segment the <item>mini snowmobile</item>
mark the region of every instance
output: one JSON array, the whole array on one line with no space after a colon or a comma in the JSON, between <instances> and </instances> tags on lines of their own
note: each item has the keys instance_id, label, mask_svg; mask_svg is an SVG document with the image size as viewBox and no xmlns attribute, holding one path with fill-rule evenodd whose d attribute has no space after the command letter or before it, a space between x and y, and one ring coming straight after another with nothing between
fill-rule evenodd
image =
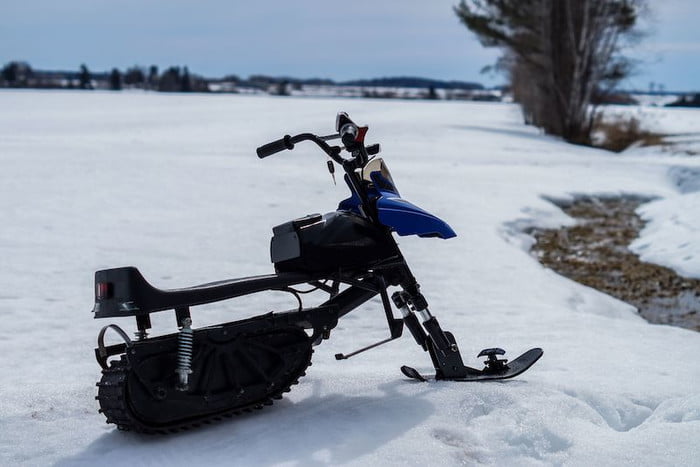
<instances>
[{"instance_id":1,"label":"mini snowmobile","mask_svg":"<svg viewBox=\"0 0 700 467\"><path fill-rule=\"evenodd\" d=\"M333 213L308 215L274 227L270 248L276 274L232 279L182 289L162 290L151 286L134 266L96 271L94 318L135 317L137 331L134 339L113 323L101 329L95 354L102 369L102 379L97 383L100 412L120 429L151 433L173 432L263 407L282 397L305 373L311 361L313 347L329 338L339 319L378 295L388 324L389 338L347 354L334 355L340 361L400 337L405 327L431 359L436 373L429 379L407 365L400 369L407 377L416 380L484 381L511 378L527 370L543 355L537 347L510 361L499 357L505 353L501 348L484 349L477 357L486 357L484 369L465 366L453 335L441 329L391 233L448 239L457 235L447 223L402 198L383 159L374 156L381 150L378 144L364 145L368 127L358 126L342 111L336 118L336 132L326 137L305 133L280 139L257 148L257 155L262 159L306 141L314 143L328 156L327 165L332 175L336 164L345 171L344 179L351 193ZM247 319L194 329L191 307L270 290L290 292L298 301L298 307L288 311L267 313ZM150 314L173 309L179 332L149 338ZM318 290L326 299L312 308L303 306L301 294ZM106 346L105 333L112 329L124 342ZM328 144L339 138L342 147ZM400 317L394 315L392 304L400 311ZM390 298L388 287L398 288Z\"/></svg>"}]
</instances>

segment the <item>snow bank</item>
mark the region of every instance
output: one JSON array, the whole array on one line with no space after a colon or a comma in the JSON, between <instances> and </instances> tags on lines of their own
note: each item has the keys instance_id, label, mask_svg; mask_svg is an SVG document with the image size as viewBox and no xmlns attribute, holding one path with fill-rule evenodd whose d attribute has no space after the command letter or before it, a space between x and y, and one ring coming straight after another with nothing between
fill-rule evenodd
<instances>
[{"instance_id":1,"label":"snow bank","mask_svg":"<svg viewBox=\"0 0 700 467\"><path fill-rule=\"evenodd\" d=\"M632 251L639 255L642 260L666 266L676 270L681 276L700 278L700 252L697 247L700 243L700 192L694 192L680 196L656 201L643 206L638 211L642 218L648 221L639 238L631 246Z\"/></svg>"},{"instance_id":2,"label":"snow bank","mask_svg":"<svg viewBox=\"0 0 700 467\"><path fill-rule=\"evenodd\" d=\"M644 153L619 156L564 144L521 125L517 108L507 104L375 101L229 96L0 91L0 217L4 226L0 231L0 356L0 463L4 465L327 465L595 465L694 465L700 458L700 367L689 358L700 353L700 334L681 329L647 324L628 305L543 269L526 251L529 239L519 231L525 225L557 225L571 220L543 197L563 198L579 193L626 193L659 196L661 200L645 209L650 231L640 241L666 259L677 256L657 249L661 243L687 242L683 254L699 258L700 242L686 232L696 231L695 192L680 193L667 171L672 167L694 167L691 159ZM404 197L446 219L459 235L453 240L400 238L401 247L442 325L456 336L468 365L481 348L498 345L514 356L532 346L543 346L546 355L526 374L505 383L412 383L397 371L405 363L428 372L429 360L409 337L340 363L333 356L386 337L380 305L376 300L344 318L329 341L317 348L309 374L285 399L261 412L171 437L144 437L116 431L97 412L94 384L100 373L92 353L97 331L105 322L91 320L93 270L133 263L158 287L169 288L271 271L267 252L271 226L306 213L331 211L347 189L332 186L323 159L309 146L262 161L253 155L256 146L287 133L330 130L339 109L370 125L369 142L382 142L383 154ZM193 309L196 326L294 306L286 296L274 293ZM174 317L163 313L154 316L154 331L173 332ZM672 233L664 232L671 214L677 215ZM131 331L131 320L113 320Z\"/></svg>"}]
</instances>

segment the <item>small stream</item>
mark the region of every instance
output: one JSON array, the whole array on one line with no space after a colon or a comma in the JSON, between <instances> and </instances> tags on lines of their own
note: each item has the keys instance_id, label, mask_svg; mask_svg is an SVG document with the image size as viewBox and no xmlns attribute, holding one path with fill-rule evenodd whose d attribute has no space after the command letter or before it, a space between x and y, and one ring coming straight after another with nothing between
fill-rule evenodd
<instances>
[{"instance_id":1,"label":"small stream","mask_svg":"<svg viewBox=\"0 0 700 467\"><path fill-rule=\"evenodd\" d=\"M631 196L613 197L584 196L568 202L552 201L577 221L577 225L555 229L532 229L528 231L537 240L531 250L542 264L569 278L632 304L647 321L658 324L667 324L700 331L700 280L682 277L669 268L641 261L628 247L644 226L644 222L635 212L638 207L651 199Z\"/></svg>"}]
</instances>

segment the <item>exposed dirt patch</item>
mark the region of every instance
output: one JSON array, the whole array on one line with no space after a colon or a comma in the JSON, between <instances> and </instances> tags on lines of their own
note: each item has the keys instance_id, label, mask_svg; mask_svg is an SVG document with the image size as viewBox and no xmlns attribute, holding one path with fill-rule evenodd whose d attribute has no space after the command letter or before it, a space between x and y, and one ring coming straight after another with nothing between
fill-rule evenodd
<instances>
[{"instance_id":1,"label":"exposed dirt patch","mask_svg":"<svg viewBox=\"0 0 700 467\"><path fill-rule=\"evenodd\" d=\"M681 277L669 268L643 262L628 249L628 245L636 238L645 223L635 212L636 207L650 200L634 197L581 197L566 203L555 202L568 214L578 220L577 225L558 229L534 229L530 231L537 241L532 250L542 264L571 279L604 292L635 306L643 317L653 323L673 325L700 331L700 280Z\"/></svg>"}]
</instances>

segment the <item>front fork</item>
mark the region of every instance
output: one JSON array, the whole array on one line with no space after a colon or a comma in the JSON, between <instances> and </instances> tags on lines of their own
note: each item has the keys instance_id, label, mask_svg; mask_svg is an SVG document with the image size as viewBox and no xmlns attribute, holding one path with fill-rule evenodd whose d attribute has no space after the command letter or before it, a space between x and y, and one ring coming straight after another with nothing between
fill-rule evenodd
<instances>
[{"instance_id":1,"label":"front fork","mask_svg":"<svg viewBox=\"0 0 700 467\"><path fill-rule=\"evenodd\" d=\"M427 302L419 290L419 286L416 284L406 288L402 291L395 292L392 296L392 300L401 313L405 324L418 344L429 353L436 371L436 379L453 379L467 376L468 369L464 364L454 337L451 333L442 330L435 316L430 313Z\"/></svg>"}]
</instances>

